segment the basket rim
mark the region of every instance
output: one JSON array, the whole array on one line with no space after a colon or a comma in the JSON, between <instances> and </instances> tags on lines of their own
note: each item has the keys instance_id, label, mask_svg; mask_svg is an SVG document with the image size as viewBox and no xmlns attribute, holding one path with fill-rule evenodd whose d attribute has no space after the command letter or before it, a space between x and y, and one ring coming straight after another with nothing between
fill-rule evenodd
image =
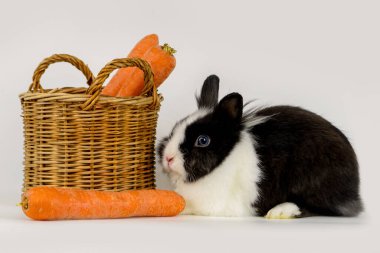
<instances>
[{"instance_id":1,"label":"basket rim","mask_svg":"<svg viewBox=\"0 0 380 253\"><path fill-rule=\"evenodd\" d=\"M50 89L45 89L44 92L34 91L30 91L24 92L19 94L19 98L24 101L30 101L51 102L56 101L58 102L77 103L75 102L82 103L88 100L91 95L89 94L85 94L87 88L83 87L64 87L60 88ZM145 105L145 104L150 105L152 104L153 96L145 96L119 97L110 96L100 94L98 103L106 104L108 103L117 104L134 105L137 103ZM158 93L159 102L162 102L164 99L162 95Z\"/></svg>"}]
</instances>

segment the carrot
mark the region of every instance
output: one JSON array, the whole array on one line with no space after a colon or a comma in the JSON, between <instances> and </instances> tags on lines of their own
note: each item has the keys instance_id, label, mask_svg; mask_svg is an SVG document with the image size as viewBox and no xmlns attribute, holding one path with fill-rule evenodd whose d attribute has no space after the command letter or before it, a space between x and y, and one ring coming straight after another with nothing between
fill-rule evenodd
<instances>
[{"instance_id":1,"label":"carrot","mask_svg":"<svg viewBox=\"0 0 380 253\"><path fill-rule=\"evenodd\" d=\"M133 190L121 192L113 192L90 190L85 190L69 188L49 187L33 187L26 191L23 196L22 207L23 211L29 218L37 220L51 220L74 219L94 219L117 218L148 216L152 217L157 216L173 216L177 215L184 209L185 203L184 199L179 195L172 191L162 190Z\"/></svg>"},{"instance_id":2,"label":"carrot","mask_svg":"<svg viewBox=\"0 0 380 253\"><path fill-rule=\"evenodd\" d=\"M132 67L130 68L123 68L118 71L109 82L102 91L102 94L105 95L116 96L128 76L135 71L136 67ZM139 41L128 55L129 58L135 58L133 57L142 58L149 49L159 44L159 40L157 34L151 34L146 36Z\"/></svg>"},{"instance_id":3,"label":"carrot","mask_svg":"<svg viewBox=\"0 0 380 253\"><path fill-rule=\"evenodd\" d=\"M142 58L148 62L151 66L154 77L154 83L157 88L166 79L176 66L176 60L174 56L175 50L168 45L167 43L162 46L155 46L150 49ZM141 95L144 85L144 79L143 72L139 69L135 69L129 78L126 78L125 83L123 83L117 96L120 97L136 96Z\"/></svg>"},{"instance_id":4,"label":"carrot","mask_svg":"<svg viewBox=\"0 0 380 253\"><path fill-rule=\"evenodd\" d=\"M157 35L155 34L151 34L146 36L139 41L128 55L129 58L140 57L141 57L151 48L158 45L159 43L159 39Z\"/></svg>"}]
</instances>

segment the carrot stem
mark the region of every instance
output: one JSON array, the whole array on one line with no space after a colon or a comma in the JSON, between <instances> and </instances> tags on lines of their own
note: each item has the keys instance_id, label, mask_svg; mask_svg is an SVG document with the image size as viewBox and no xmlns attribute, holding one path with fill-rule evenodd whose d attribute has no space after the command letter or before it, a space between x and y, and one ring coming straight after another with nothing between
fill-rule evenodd
<instances>
[{"instance_id":1,"label":"carrot stem","mask_svg":"<svg viewBox=\"0 0 380 253\"><path fill-rule=\"evenodd\" d=\"M165 43L162 47L161 45L162 50L163 50L170 54L171 55L172 55L177 52L174 48L170 47L168 43Z\"/></svg>"}]
</instances>

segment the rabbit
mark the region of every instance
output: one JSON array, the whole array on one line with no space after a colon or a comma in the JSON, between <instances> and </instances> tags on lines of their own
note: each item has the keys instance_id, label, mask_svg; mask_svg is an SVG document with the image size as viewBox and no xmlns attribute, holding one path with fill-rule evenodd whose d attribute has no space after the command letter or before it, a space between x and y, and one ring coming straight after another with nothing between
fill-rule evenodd
<instances>
[{"instance_id":1,"label":"rabbit","mask_svg":"<svg viewBox=\"0 0 380 253\"><path fill-rule=\"evenodd\" d=\"M219 78L215 75L211 75L204 82L200 95L196 96L198 110L176 123L169 136L162 139L157 147L158 164L169 177L175 188L176 192L183 196L186 201L186 207L182 214L231 217L252 216L262 216L272 219L280 219L304 217L315 215L334 216L357 216L363 209L359 191L359 171L356 155L346 136L329 122L315 113L294 106L250 107L251 103L243 104L243 97L238 93L228 94L218 102Z\"/></svg>"}]
</instances>

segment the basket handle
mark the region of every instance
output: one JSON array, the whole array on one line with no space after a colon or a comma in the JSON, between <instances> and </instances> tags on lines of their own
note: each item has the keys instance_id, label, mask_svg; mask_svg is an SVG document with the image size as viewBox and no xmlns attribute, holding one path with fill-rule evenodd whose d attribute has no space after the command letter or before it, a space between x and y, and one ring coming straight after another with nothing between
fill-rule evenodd
<instances>
[{"instance_id":1,"label":"basket handle","mask_svg":"<svg viewBox=\"0 0 380 253\"><path fill-rule=\"evenodd\" d=\"M102 86L105 81L113 71L120 68L133 67L137 67L143 71L144 75L144 86L143 90L141 94L148 97L151 96L153 97L153 101L149 108L153 109L156 108L159 101L157 91L153 81L153 73L150 66L148 62L142 59L138 58L118 58L120 59L115 59L110 62L101 69L94 81L92 85L87 89L86 94L91 94L92 96L88 98L86 102L80 106L84 110L90 110L94 108L98 100L102 90Z\"/></svg>"},{"instance_id":2,"label":"basket handle","mask_svg":"<svg viewBox=\"0 0 380 253\"><path fill-rule=\"evenodd\" d=\"M65 54L55 54L45 59L38 65L38 66L34 72L31 85L29 87L28 91L32 92L41 91L39 92L44 92L44 90L41 85L40 82L41 77L49 66L51 64L59 62L67 62L71 64L81 71L86 77L87 81L87 84L90 85L93 83L94 77L91 71L88 67L83 61L76 57L71 55Z\"/></svg>"}]
</instances>

